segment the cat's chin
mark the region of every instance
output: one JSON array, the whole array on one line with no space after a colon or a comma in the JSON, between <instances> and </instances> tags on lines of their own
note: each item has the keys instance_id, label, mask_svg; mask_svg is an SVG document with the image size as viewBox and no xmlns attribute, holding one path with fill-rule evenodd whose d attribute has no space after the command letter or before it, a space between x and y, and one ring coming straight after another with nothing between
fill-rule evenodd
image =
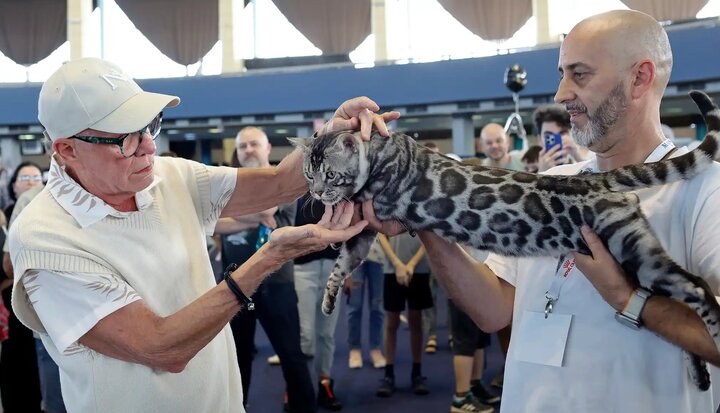
<instances>
[{"instance_id":1,"label":"cat's chin","mask_svg":"<svg viewBox=\"0 0 720 413\"><path fill-rule=\"evenodd\" d=\"M333 206L337 204L341 201L341 199L333 200L332 201L324 200L321 199L322 204L328 206Z\"/></svg>"}]
</instances>

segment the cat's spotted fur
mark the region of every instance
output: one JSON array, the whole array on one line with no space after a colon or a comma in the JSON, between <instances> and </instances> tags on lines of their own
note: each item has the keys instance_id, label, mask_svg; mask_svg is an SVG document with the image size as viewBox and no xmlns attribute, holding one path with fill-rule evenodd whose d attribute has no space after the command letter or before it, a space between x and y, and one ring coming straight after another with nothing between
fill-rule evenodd
<instances>
[{"instance_id":1,"label":"cat's spotted fur","mask_svg":"<svg viewBox=\"0 0 720 413\"><path fill-rule=\"evenodd\" d=\"M449 240L510 256L561 256L574 251L590 254L579 229L586 223L598 234L632 283L685 303L701 316L716 344L720 346L720 309L713 293L703 279L684 270L669 257L653 234L639 206L638 196L628 191L689 178L711 165L719 152L720 111L704 93L692 91L691 95L703 113L711 131L697 149L687 154L655 163L634 165L603 173L568 176L538 175L502 169L465 165L420 147L409 137L396 133L389 139L375 135L370 142L362 142L356 133L341 132L313 140L291 139L305 154L305 173L314 197L329 205L345 200L362 201L372 198L377 217L382 220L398 219L410 230L430 230ZM364 259L377 233L367 229L344 244L328 282L322 310L327 314L333 311L335 300L342 282ZM692 355L691 375L701 389L709 388L709 377L704 361Z\"/></svg>"}]
</instances>

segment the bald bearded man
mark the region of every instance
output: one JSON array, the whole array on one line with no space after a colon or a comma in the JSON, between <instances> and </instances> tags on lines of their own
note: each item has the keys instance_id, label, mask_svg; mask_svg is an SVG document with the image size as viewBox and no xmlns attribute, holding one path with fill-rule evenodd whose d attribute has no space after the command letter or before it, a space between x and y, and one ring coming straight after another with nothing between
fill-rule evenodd
<instances>
[{"instance_id":1,"label":"bald bearded man","mask_svg":"<svg viewBox=\"0 0 720 413\"><path fill-rule=\"evenodd\" d=\"M495 331L511 323L512 339L507 359L501 412L586 412L716 412L717 404L709 391L700 391L689 378L683 349L718 365L720 356L701 319L683 304L662 297L650 296L639 316L643 326L636 330L616 321L615 316L631 300L643 300L596 235L586 228L582 229L593 256L574 253L574 257L510 258L491 255L484 265L475 262L457 246L427 232L421 233L434 271L456 304L465 310L484 331ZM596 153L598 159L554 168L549 173L571 175L586 169L605 171L626 165L654 161L684 153L663 138L659 113L660 102L671 72L672 56L666 32L653 18L635 11L613 11L586 19L573 28L561 46L558 67L561 77L555 101L565 105L571 116L573 139ZM708 170L687 181L637 191L643 209L663 246L681 266L705 279L717 295L720 278L720 244L720 165L715 164ZM558 297L548 318L544 317L547 291ZM560 265L565 262L570 270L566 278Z\"/></svg>"}]
</instances>

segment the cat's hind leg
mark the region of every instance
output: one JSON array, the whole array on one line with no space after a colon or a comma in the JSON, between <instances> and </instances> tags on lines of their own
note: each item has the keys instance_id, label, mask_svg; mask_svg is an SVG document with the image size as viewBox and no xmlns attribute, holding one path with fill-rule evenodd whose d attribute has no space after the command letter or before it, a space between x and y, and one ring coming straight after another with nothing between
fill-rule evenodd
<instances>
[{"instance_id":1,"label":"cat's hind leg","mask_svg":"<svg viewBox=\"0 0 720 413\"><path fill-rule=\"evenodd\" d=\"M325 293L323 298L322 309L323 313L327 315L331 314L335 307L335 303L341 287L344 281L362 262L369 252L371 246L377 236L377 232L369 230L364 230L359 234L345 242L342 246L339 254L328 280Z\"/></svg>"}]
</instances>

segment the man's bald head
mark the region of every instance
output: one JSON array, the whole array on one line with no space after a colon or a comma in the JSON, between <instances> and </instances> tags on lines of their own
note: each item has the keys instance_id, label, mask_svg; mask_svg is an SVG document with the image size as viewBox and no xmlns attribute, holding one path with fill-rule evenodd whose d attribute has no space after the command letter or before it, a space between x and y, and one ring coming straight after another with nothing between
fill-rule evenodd
<instances>
[{"instance_id":1,"label":"man's bald head","mask_svg":"<svg viewBox=\"0 0 720 413\"><path fill-rule=\"evenodd\" d=\"M496 123L490 123L483 127L480 134L481 151L484 152L487 157L495 161L500 161L506 156L509 148L509 143L508 138L503 127Z\"/></svg>"},{"instance_id":2,"label":"man's bald head","mask_svg":"<svg viewBox=\"0 0 720 413\"><path fill-rule=\"evenodd\" d=\"M653 87L654 91L662 94L668 83L673 63L672 53L667 34L661 25L652 17L644 13L632 10L615 10L590 17L580 22L570 32L564 42L572 42L577 39L586 47L590 48L593 53L605 53L616 65L619 70L626 70L636 63L643 60L650 60L655 67L656 76Z\"/></svg>"}]
</instances>

